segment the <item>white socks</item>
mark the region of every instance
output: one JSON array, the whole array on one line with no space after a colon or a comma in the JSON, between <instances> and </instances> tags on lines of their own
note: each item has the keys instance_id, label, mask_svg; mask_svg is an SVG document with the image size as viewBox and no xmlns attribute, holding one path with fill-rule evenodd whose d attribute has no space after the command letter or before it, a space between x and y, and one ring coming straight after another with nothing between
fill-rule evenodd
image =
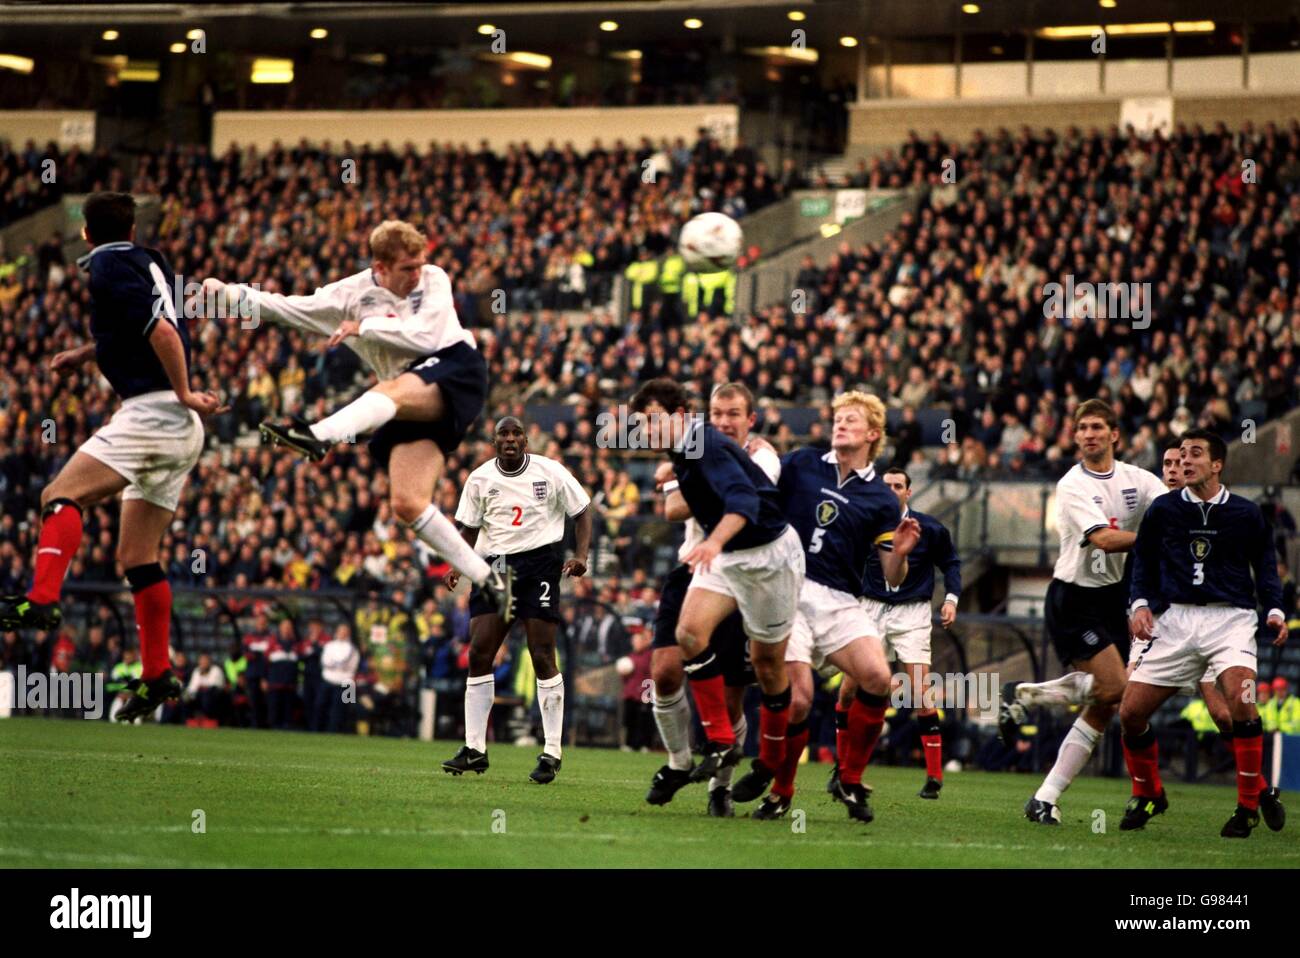
<instances>
[{"instance_id":1,"label":"white socks","mask_svg":"<svg viewBox=\"0 0 1300 958\"><path fill-rule=\"evenodd\" d=\"M715 776L710 779L708 787L710 792L719 787L730 787L732 779L736 766L730 766L719 770ZM738 720L733 723L732 727L735 734L735 741L737 746L743 749L747 735L747 721L743 711Z\"/></svg>"},{"instance_id":2,"label":"white socks","mask_svg":"<svg viewBox=\"0 0 1300 958\"><path fill-rule=\"evenodd\" d=\"M332 443L355 442L358 436L372 432L393 419L397 413L397 406L390 397L371 389L338 411L312 426L310 430L317 439Z\"/></svg>"},{"instance_id":3,"label":"white socks","mask_svg":"<svg viewBox=\"0 0 1300 958\"><path fill-rule=\"evenodd\" d=\"M488 720L495 694L495 686L493 673L481 676L469 677L466 682L466 689L464 706L466 745L470 748L480 752L486 752L486 741Z\"/></svg>"},{"instance_id":4,"label":"white socks","mask_svg":"<svg viewBox=\"0 0 1300 958\"><path fill-rule=\"evenodd\" d=\"M490 573L489 565L463 538L449 519L441 513L435 505L430 504L410 526L420 540L427 544L459 573L468 578L476 585L482 585Z\"/></svg>"},{"instance_id":5,"label":"white socks","mask_svg":"<svg viewBox=\"0 0 1300 958\"><path fill-rule=\"evenodd\" d=\"M1081 715L1073 724L1060 746L1055 764L1034 796L1038 800L1054 804L1087 764L1102 733L1090 726Z\"/></svg>"},{"instance_id":6,"label":"white socks","mask_svg":"<svg viewBox=\"0 0 1300 958\"><path fill-rule=\"evenodd\" d=\"M1038 683L1022 683L1017 688L1016 695L1017 701L1024 705L1059 707L1070 705L1082 706L1091 704L1091 694L1093 683L1093 676L1087 672L1075 671L1056 679Z\"/></svg>"},{"instance_id":7,"label":"white socks","mask_svg":"<svg viewBox=\"0 0 1300 958\"><path fill-rule=\"evenodd\" d=\"M660 698L657 692L654 699L653 712L656 724L668 753L668 766L675 770L689 770L692 766L692 757L690 747L691 714L689 704L686 700L686 692L684 684L677 692L665 698Z\"/></svg>"},{"instance_id":8,"label":"white socks","mask_svg":"<svg viewBox=\"0 0 1300 958\"><path fill-rule=\"evenodd\" d=\"M539 707L541 712L544 736L544 745L543 752L557 759L561 759L564 706L564 690L562 673L558 673L550 679L538 679L536 683Z\"/></svg>"}]
</instances>

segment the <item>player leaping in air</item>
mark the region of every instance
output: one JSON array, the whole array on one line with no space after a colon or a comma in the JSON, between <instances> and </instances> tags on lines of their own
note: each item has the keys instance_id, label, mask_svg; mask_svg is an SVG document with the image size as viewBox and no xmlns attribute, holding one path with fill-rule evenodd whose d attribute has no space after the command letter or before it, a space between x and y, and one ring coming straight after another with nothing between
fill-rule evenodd
<instances>
[{"instance_id":1,"label":"player leaping in air","mask_svg":"<svg viewBox=\"0 0 1300 958\"><path fill-rule=\"evenodd\" d=\"M793 692L789 729L775 764L763 753L732 789L735 802L753 801L772 785L771 793L751 816L760 819L778 819L790 810L799 760L808 740L807 720L813 693L812 670L828 661L857 682L859 689L849 711L848 749L842 764L838 798L846 804L851 819L869 823L873 816L861 778L883 728L891 677L873 624L859 600L869 555L878 551L888 582L899 586L907 576L908 555L919 538L920 528L914 519L900 519L899 501L876 474L871 460L884 442L885 408L878 398L856 390L834 398L831 452L806 447L783 457L779 487L782 509L796 529L805 552L806 575L800 592L792 635L784 654Z\"/></svg>"},{"instance_id":2,"label":"player leaping in air","mask_svg":"<svg viewBox=\"0 0 1300 958\"><path fill-rule=\"evenodd\" d=\"M534 668L545 745L530 779L542 785L553 781L561 766L565 686L556 659L560 577L585 575L592 527L588 495L562 463L529 452L523 424L509 415L496 423L493 440L497 456L476 468L467 478L455 518L467 542L499 570L507 565L514 570L515 617L522 619ZM494 604L476 588L471 595L469 674L464 704L466 744L441 767L456 776L470 770L480 774L488 769L486 737L489 717L495 695L494 659L509 631ZM575 557L564 561L563 546L566 516L575 519ZM453 571L446 577L447 588L455 589L460 575Z\"/></svg>"},{"instance_id":3,"label":"player leaping in air","mask_svg":"<svg viewBox=\"0 0 1300 958\"><path fill-rule=\"evenodd\" d=\"M701 778L738 763L742 756L727 708L723 680L712 641L715 630L732 612L740 611L761 696L759 754L768 768L775 768L783 757L791 690L784 666L785 646L792 627L804 574L804 554L797 532L788 524L780 508L777 488L745 451L709 423L691 415L687 390L671 379L659 378L645 383L632 400L632 413L644 415L649 445L669 453L680 493L707 537L682 559L694 572L679 615L676 636L706 739L697 773Z\"/></svg>"},{"instance_id":4,"label":"player leaping in air","mask_svg":"<svg viewBox=\"0 0 1300 958\"><path fill-rule=\"evenodd\" d=\"M1222 837L1247 838L1263 817L1270 830L1281 831L1286 821L1278 787L1262 788L1262 725L1256 705L1258 602L1267 610L1265 618L1277 646L1285 645L1288 635L1273 539L1257 504L1230 492L1220 483L1228 452L1222 438L1207 430L1194 428L1182 434L1181 454L1184 488L1156 499L1142 520L1134 545L1131 596L1133 638L1150 644L1139 657L1120 706L1124 753L1133 785L1120 830L1137 830L1170 806L1160 779L1156 739L1148 721L1164 701L1187 685L1211 675L1226 699L1233 723L1232 747L1236 758L1238 806L1220 832ZM1157 623L1151 610L1165 608Z\"/></svg>"},{"instance_id":5,"label":"player leaping in air","mask_svg":"<svg viewBox=\"0 0 1300 958\"><path fill-rule=\"evenodd\" d=\"M294 450L314 461L322 460L332 445L371 433L370 450L378 464L388 468L392 513L440 556L488 596L507 624L512 620L512 570L493 571L433 503L433 491L444 470L445 456L455 450L483 409L487 388L486 365L471 333L460 325L453 302L450 280L442 269L426 262L427 242L419 230L406 222L391 220L379 224L369 236L372 267L303 296L287 296L208 279L204 289L225 296L230 309L328 338L327 346L347 345L370 367L380 381L357 399L320 422L310 425L300 420L261 423L263 438Z\"/></svg>"},{"instance_id":6,"label":"player leaping in air","mask_svg":"<svg viewBox=\"0 0 1300 958\"><path fill-rule=\"evenodd\" d=\"M180 696L183 689L169 668L170 587L159 559L160 540L171 523L184 483L203 450L204 432L200 416L219 412L216 395L192 390L189 373L190 340L186 323L170 297L175 277L162 254L134 244L135 203L130 193L93 193L83 204L83 238L93 247L77 264L88 271L92 306L90 329L94 342L54 356L50 368L63 373L92 359L122 401L119 411L76 452L41 494L42 518L32 587L27 594L0 598L0 631L22 628L54 629L62 622L59 600L64 577L81 541L83 509L122 493L117 555L133 593L143 671L128 687L133 694L114 718L129 722Z\"/></svg>"}]
</instances>

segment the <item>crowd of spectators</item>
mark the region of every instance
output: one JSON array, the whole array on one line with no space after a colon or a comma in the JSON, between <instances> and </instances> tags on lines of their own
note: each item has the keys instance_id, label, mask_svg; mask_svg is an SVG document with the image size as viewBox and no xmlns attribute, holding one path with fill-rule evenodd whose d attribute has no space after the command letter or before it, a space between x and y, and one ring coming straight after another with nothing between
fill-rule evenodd
<instances>
[{"instance_id":1,"label":"crowd of spectators","mask_svg":"<svg viewBox=\"0 0 1300 958\"><path fill-rule=\"evenodd\" d=\"M824 408L834 393L859 386L885 397L897 420L886 456L911 465L914 478L1056 477L1074 462L1068 419L1076 402L1097 394L1115 403L1125 437L1122 458L1154 468L1161 441L1199 423L1235 439L1243 419L1266 421L1296 402L1300 298L1293 280L1300 263L1300 126L1178 131L1167 140L1143 140L1111 132L1020 132L958 144L914 138L865 165L863 185L921 188L921 205L879 243L843 247L822 267L806 260L795 281L809 308L774 305L737 318L705 313L679 324L656 295L623 318L607 307L597 277L611 277L644 248L663 255L684 218L739 196L749 212L783 197L798 181L791 170L774 177L744 146L727 152L705 136L699 143L506 151L301 145L265 152L172 147L140 160L124 186L163 197L156 235L140 238L159 247L186 282L212 276L300 293L364 267L367 230L384 217L410 218L429 235L430 259L451 274L462 320L473 328L491 369L486 415L447 466L435 502L450 514L469 471L492 454L486 430L503 413L524 419L532 451L563 460L593 495L600 561L574 594L595 600L578 623L593 662L609 663L629 649L622 616L652 620L657 574L671 561L677 537L648 481L654 460L600 446L600 418L651 376L671 375L704 396L716 383L745 381L761 403L759 430L781 447L827 439L820 425L794 431L789 406ZM431 604L450 622L456 601L437 583L444 566L393 519L386 481L363 444L341 446L319 467L258 446L256 423L291 412L318 419L368 383L354 356L276 327L241 330L236 321L198 319L194 328L194 379L223 391L233 408L209 422L209 442L163 543L170 577L180 585L401 591L408 615ZM0 590L25 588L37 531L39 491L116 406L93 366L60 380L47 370L48 357L83 340L88 308L86 286L57 239L25 253L29 265L0 277ZM1053 309L1046 285L1149 282L1149 326L1122 316L1087 316L1081 298ZM86 511L86 541L69 574L72 582L119 581L113 550L118 509L103 504ZM426 669L447 677L458 659L454 631L433 646ZM956 423L955 442L925 437L918 414L939 409ZM667 166L649 183L642 175L647 160ZM958 183L943 180L944 159L955 160ZM492 309L497 289L505 290L509 314ZM346 159L355 160L356 182L339 177ZM1249 158L1256 182L1240 177Z\"/></svg>"}]
</instances>

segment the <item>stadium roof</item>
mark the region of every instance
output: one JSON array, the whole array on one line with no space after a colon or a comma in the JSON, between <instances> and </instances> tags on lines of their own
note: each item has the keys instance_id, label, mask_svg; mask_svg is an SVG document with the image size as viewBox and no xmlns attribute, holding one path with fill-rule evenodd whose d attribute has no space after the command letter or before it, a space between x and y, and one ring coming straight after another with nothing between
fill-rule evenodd
<instances>
[{"instance_id":1,"label":"stadium roof","mask_svg":"<svg viewBox=\"0 0 1300 958\"><path fill-rule=\"evenodd\" d=\"M1223 22L1294 22L1300 12L1297 0L1115 0L1115 7L1103 10L1097 0L976 0L977 13L962 12L971 3L949 0L669 0L616 2L429 4L373 3L117 4L0 2L4 48L32 52L77 44L99 51L106 28L121 31L114 51L139 55L156 52L194 28L204 28L210 42L260 53L285 53L310 45L309 30L320 26L330 31L329 42L378 49L399 39L404 46L486 45L477 28L486 23L507 29L510 44L519 50L598 44L603 47L672 42L694 36L739 46L789 43L792 28L806 29L808 46L821 49L838 43L840 37L935 37L958 33L1017 33L1046 26L1200 20ZM700 20L699 28L688 31L683 22L690 17ZM601 30L603 20L617 22L617 30ZM791 11L803 13L803 20L791 20Z\"/></svg>"}]
</instances>

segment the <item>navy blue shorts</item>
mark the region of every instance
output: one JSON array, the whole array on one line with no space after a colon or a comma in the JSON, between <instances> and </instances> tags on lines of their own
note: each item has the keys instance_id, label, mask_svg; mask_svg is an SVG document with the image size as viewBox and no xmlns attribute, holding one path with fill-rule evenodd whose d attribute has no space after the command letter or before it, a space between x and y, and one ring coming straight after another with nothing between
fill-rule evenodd
<instances>
[{"instance_id":1,"label":"navy blue shorts","mask_svg":"<svg viewBox=\"0 0 1300 958\"><path fill-rule=\"evenodd\" d=\"M1044 605L1045 627L1062 664L1087 661L1107 646L1114 645L1123 663L1128 661L1130 642L1127 613L1128 588L1122 583L1099 587L1084 587L1053 578L1048 588Z\"/></svg>"},{"instance_id":2,"label":"navy blue shorts","mask_svg":"<svg viewBox=\"0 0 1300 958\"><path fill-rule=\"evenodd\" d=\"M398 445L428 439L434 440L445 456L456 450L482 411L487 397L487 367L482 354L468 343L458 342L430 356L415 360L406 371L417 375L426 383L439 385L445 409L444 417L434 421L405 421L391 420L375 432L369 442L371 455L379 465L386 468L393 448Z\"/></svg>"},{"instance_id":3,"label":"navy blue shorts","mask_svg":"<svg viewBox=\"0 0 1300 958\"><path fill-rule=\"evenodd\" d=\"M748 640L743 628L743 620L738 610L720 623L710 640L710 646L718 656L726 686L745 687L756 681L749 655ZM665 578L656 613L652 648L676 647L675 632L681 609L693 575L688 566L679 563Z\"/></svg>"},{"instance_id":4,"label":"navy blue shorts","mask_svg":"<svg viewBox=\"0 0 1300 958\"><path fill-rule=\"evenodd\" d=\"M516 619L534 619L556 623L560 622L558 607L561 572L563 565L563 547L561 541L520 553L501 556L489 556L485 559L491 565L503 560L515 573L513 589ZM497 613L497 607L476 587L471 591L470 604L471 617Z\"/></svg>"}]
</instances>

